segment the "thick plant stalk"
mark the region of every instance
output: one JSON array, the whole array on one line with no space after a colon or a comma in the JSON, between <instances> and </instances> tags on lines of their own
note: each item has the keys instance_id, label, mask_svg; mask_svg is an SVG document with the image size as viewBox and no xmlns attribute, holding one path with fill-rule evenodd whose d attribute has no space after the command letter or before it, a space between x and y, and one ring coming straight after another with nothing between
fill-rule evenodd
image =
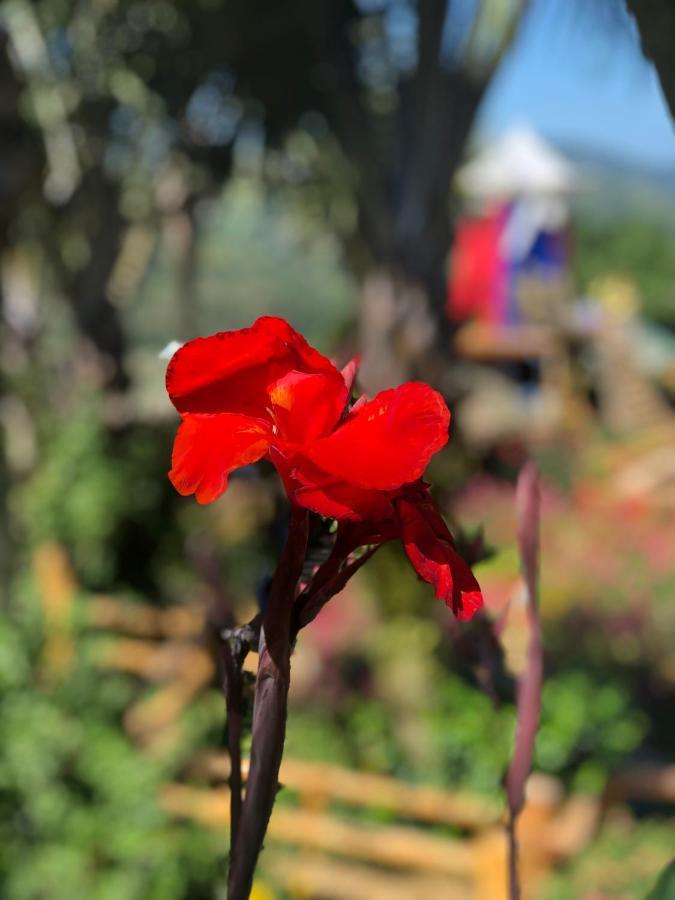
<instances>
[{"instance_id":1,"label":"thick plant stalk","mask_svg":"<svg viewBox=\"0 0 675 900\"><path fill-rule=\"evenodd\" d=\"M543 647L538 607L539 519L540 491L537 470L532 462L528 462L522 469L518 479L516 497L518 516L518 539L522 570L525 583L530 637L526 668L518 683L517 694L517 722L515 748L506 777L506 788L509 811L508 831L509 845L509 895L512 900L518 900L520 893L516 823L525 801L525 784L531 768L535 742L540 717L543 674Z\"/></svg>"},{"instance_id":2,"label":"thick plant stalk","mask_svg":"<svg viewBox=\"0 0 675 900\"><path fill-rule=\"evenodd\" d=\"M308 513L295 506L292 510L287 541L272 581L260 635L259 660L253 711L251 759L247 788L232 854L227 900L246 900L250 893L256 864L263 842L278 786L278 777L285 737L288 692L290 680L291 622L297 584L302 572L308 537Z\"/></svg>"}]
</instances>

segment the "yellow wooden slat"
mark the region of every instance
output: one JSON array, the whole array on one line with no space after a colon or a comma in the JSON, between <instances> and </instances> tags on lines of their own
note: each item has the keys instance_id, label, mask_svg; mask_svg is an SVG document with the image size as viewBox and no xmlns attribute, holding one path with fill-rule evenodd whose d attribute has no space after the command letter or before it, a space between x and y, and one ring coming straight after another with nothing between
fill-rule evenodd
<instances>
[{"instance_id":1,"label":"yellow wooden slat","mask_svg":"<svg viewBox=\"0 0 675 900\"><path fill-rule=\"evenodd\" d=\"M425 833L416 828L390 825L378 826L346 821L324 813L276 806L271 817L268 832L268 841L310 849L388 867L470 878L473 872L473 855L470 842L440 837ZM207 827L226 829L229 823L229 791L220 789L205 790L172 783L162 790L160 803L165 812L183 818L188 818Z\"/></svg>"},{"instance_id":2,"label":"yellow wooden slat","mask_svg":"<svg viewBox=\"0 0 675 900\"><path fill-rule=\"evenodd\" d=\"M260 865L261 877L269 876L283 886L293 898L321 897L327 900L415 900L427 898L436 898L444 900L467 900L472 896L466 882L448 877L420 874L410 874L401 872L391 873L361 864L335 860L323 855L303 853L293 855L271 851L263 854Z\"/></svg>"},{"instance_id":3,"label":"yellow wooden slat","mask_svg":"<svg viewBox=\"0 0 675 900\"><path fill-rule=\"evenodd\" d=\"M360 772L329 764L287 758L282 761L280 783L311 802L336 801L355 806L390 810L401 818L465 828L481 828L495 823L500 819L502 804L464 792L449 791L431 786L412 785L390 777ZM228 755L221 753L206 753L196 758L190 769L191 773L223 781L229 777L230 765ZM248 760L243 760L243 773L246 778L248 771Z\"/></svg>"}]
</instances>

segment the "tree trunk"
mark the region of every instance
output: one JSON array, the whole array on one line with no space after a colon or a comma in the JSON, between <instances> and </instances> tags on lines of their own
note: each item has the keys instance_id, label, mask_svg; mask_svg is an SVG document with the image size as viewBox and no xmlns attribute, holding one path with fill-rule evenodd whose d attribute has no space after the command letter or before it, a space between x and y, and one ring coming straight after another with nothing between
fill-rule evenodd
<instances>
[{"instance_id":1,"label":"tree trunk","mask_svg":"<svg viewBox=\"0 0 675 900\"><path fill-rule=\"evenodd\" d=\"M438 330L432 317L427 291L420 281L382 267L368 272L363 279L359 317L360 346L362 354L360 373L360 382L369 394L403 383L413 374L420 360L434 349L438 336Z\"/></svg>"},{"instance_id":2,"label":"tree trunk","mask_svg":"<svg viewBox=\"0 0 675 900\"><path fill-rule=\"evenodd\" d=\"M79 187L73 204L82 203L82 210L74 210L75 218L81 213L83 231L88 224L90 233L84 232L89 244L90 258L82 268L72 273L61 260L60 268L64 290L81 333L89 339L99 355L105 384L112 389L126 390L129 380L125 367L126 338L118 310L109 297L109 282L120 251L125 222L119 211L119 188L96 169ZM60 258L60 247L53 250Z\"/></svg>"}]
</instances>

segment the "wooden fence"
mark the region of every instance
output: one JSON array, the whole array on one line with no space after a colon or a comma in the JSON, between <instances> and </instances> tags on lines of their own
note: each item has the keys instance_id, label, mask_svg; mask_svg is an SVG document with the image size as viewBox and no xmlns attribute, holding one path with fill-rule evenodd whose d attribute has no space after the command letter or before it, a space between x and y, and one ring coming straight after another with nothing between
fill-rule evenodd
<instances>
[{"instance_id":1,"label":"wooden fence","mask_svg":"<svg viewBox=\"0 0 675 900\"><path fill-rule=\"evenodd\" d=\"M273 813L260 869L264 876L282 885L293 897L350 900L414 900L425 897L500 900L506 897L506 841L502 821L502 804L477 795L406 783L400 780L297 759L285 759L279 777L294 805L278 803ZM174 740L181 727L181 715L195 695L214 684L215 664L207 643L205 613L197 606L166 610L92 594L76 605L91 636L87 643L93 663L104 668L132 673L153 687L126 711L124 725L131 737L150 754ZM593 838L607 804L635 797L675 803L675 768L626 771L612 779L603 799L565 795L554 778L534 774L528 782L527 803L518 825L524 897L536 898L538 887L552 868L580 852ZM69 666L76 650L69 625L79 590L62 548L45 544L34 556L34 570L44 614L46 637L43 663L54 677ZM185 768L181 780L163 786L158 802L168 814L225 831L229 826L228 757L221 752L196 754Z\"/></svg>"}]
</instances>

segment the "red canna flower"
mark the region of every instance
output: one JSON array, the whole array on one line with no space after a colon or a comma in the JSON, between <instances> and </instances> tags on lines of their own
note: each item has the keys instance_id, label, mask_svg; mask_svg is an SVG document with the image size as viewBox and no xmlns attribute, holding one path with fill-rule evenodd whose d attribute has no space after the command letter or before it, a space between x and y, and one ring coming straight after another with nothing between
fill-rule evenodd
<instances>
[{"instance_id":1,"label":"red canna flower","mask_svg":"<svg viewBox=\"0 0 675 900\"><path fill-rule=\"evenodd\" d=\"M167 390L182 419L175 441L169 478L181 495L194 494L199 504L213 501L226 490L229 472L267 456L279 471L291 502L342 523L341 543L350 550L399 537L415 570L455 612L459 619L469 619L482 604L481 592L468 566L457 553L449 531L421 479L431 457L447 443L450 415L442 396L425 384L411 382L348 406L357 365L352 361L342 373L281 318L261 317L249 328L192 340L174 354L167 371Z\"/></svg>"}]
</instances>

